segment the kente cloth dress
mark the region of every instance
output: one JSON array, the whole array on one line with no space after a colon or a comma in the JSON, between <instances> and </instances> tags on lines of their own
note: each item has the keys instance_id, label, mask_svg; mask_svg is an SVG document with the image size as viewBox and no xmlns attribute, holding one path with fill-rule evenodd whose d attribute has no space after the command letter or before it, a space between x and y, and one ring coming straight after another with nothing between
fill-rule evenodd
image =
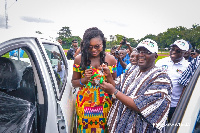
<instances>
[{"instance_id":1,"label":"kente cloth dress","mask_svg":"<svg viewBox=\"0 0 200 133\"><path fill-rule=\"evenodd\" d=\"M92 85L90 86L86 85L82 86L84 87L80 87L80 89L77 94L76 101L76 108L78 125L77 126L77 132L80 133L106 133L107 131L107 116L109 111L112 104L111 97L112 96L106 93L102 90L101 89L99 85L94 86ZM82 73L81 74L81 78L84 78L84 70L83 72L80 68L80 65L74 64L73 69L73 71ZM111 74L112 73L116 72L116 65L112 65L114 66L108 66L110 70ZM95 68L92 67L93 73L94 74L98 73L99 70ZM87 67L87 69L89 68L91 67ZM105 81L105 77L104 75L104 79Z\"/></svg>"}]
</instances>

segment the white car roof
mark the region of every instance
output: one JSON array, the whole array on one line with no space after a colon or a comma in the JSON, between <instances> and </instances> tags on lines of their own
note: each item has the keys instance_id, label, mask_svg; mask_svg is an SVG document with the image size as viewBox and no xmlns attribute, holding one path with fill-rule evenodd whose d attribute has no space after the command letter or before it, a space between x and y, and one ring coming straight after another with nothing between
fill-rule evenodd
<instances>
[{"instance_id":1,"label":"white car roof","mask_svg":"<svg viewBox=\"0 0 200 133\"><path fill-rule=\"evenodd\" d=\"M0 33L2 33L0 37L0 43L2 43L9 40L16 38L27 37L33 37L41 39L42 38L50 40L57 43L56 39L53 38L47 35L35 33L29 32L24 33L26 32L21 32L13 31L4 29L0 31L2 32Z\"/></svg>"}]
</instances>

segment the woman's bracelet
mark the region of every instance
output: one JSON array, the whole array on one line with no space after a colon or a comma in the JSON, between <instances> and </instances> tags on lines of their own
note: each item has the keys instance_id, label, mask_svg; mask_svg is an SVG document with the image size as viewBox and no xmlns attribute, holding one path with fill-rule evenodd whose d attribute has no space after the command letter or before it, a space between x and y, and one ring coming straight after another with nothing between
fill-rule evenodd
<instances>
[{"instance_id":1,"label":"woman's bracelet","mask_svg":"<svg viewBox=\"0 0 200 133\"><path fill-rule=\"evenodd\" d=\"M81 78L80 80L80 84L83 85L85 85L81 83Z\"/></svg>"}]
</instances>

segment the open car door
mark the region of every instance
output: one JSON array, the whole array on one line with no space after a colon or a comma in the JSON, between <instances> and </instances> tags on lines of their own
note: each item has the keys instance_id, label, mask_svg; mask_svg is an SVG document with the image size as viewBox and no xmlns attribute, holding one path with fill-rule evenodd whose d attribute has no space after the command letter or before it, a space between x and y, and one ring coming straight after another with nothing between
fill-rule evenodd
<instances>
[{"instance_id":1,"label":"open car door","mask_svg":"<svg viewBox=\"0 0 200 133\"><path fill-rule=\"evenodd\" d=\"M32 132L37 133L37 132L48 133L55 133L59 132L66 133L72 132L73 123L75 108L75 97L73 93L73 88L71 84L71 80L73 68L72 66L68 67L68 62L62 48L58 42L52 41L47 39L35 37L22 37L18 38L11 39L0 43L0 97L1 101L0 106L0 132L4 132L6 133L11 131L13 132L28 133Z\"/></svg>"}]
</instances>

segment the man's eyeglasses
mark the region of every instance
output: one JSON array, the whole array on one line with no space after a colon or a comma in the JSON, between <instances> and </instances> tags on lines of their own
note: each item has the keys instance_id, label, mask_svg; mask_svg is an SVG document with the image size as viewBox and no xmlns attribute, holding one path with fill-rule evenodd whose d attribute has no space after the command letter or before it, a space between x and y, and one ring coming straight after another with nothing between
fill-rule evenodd
<instances>
[{"instance_id":1,"label":"man's eyeglasses","mask_svg":"<svg viewBox=\"0 0 200 133\"><path fill-rule=\"evenodd\" d=\"M92 46L90 44L89 49L90 50L92 50L94 48L95 49L99 49L101 45L102 44L98 45Z\"/></svg>"},{"instance_id":2,"label":"man's eyeglasses","mask_svg":"<svg viewBox=\"0 0 200 133\"><path fill-rule=\"evenodd\" d=\"M148 54L149 55L153 53L149 51L143 51L137 50L136 52L139 54Z\"/></svg>"},{"instance_id":3,"label":"man's eyeglasses","mask_svg":"<svg viewBox=\"0 0 200 133\"><path fill-rule=\"evenodd\" d=\"M191 56L195 55L197 53L191 53Z\"/></svg>"}]
</instances>

